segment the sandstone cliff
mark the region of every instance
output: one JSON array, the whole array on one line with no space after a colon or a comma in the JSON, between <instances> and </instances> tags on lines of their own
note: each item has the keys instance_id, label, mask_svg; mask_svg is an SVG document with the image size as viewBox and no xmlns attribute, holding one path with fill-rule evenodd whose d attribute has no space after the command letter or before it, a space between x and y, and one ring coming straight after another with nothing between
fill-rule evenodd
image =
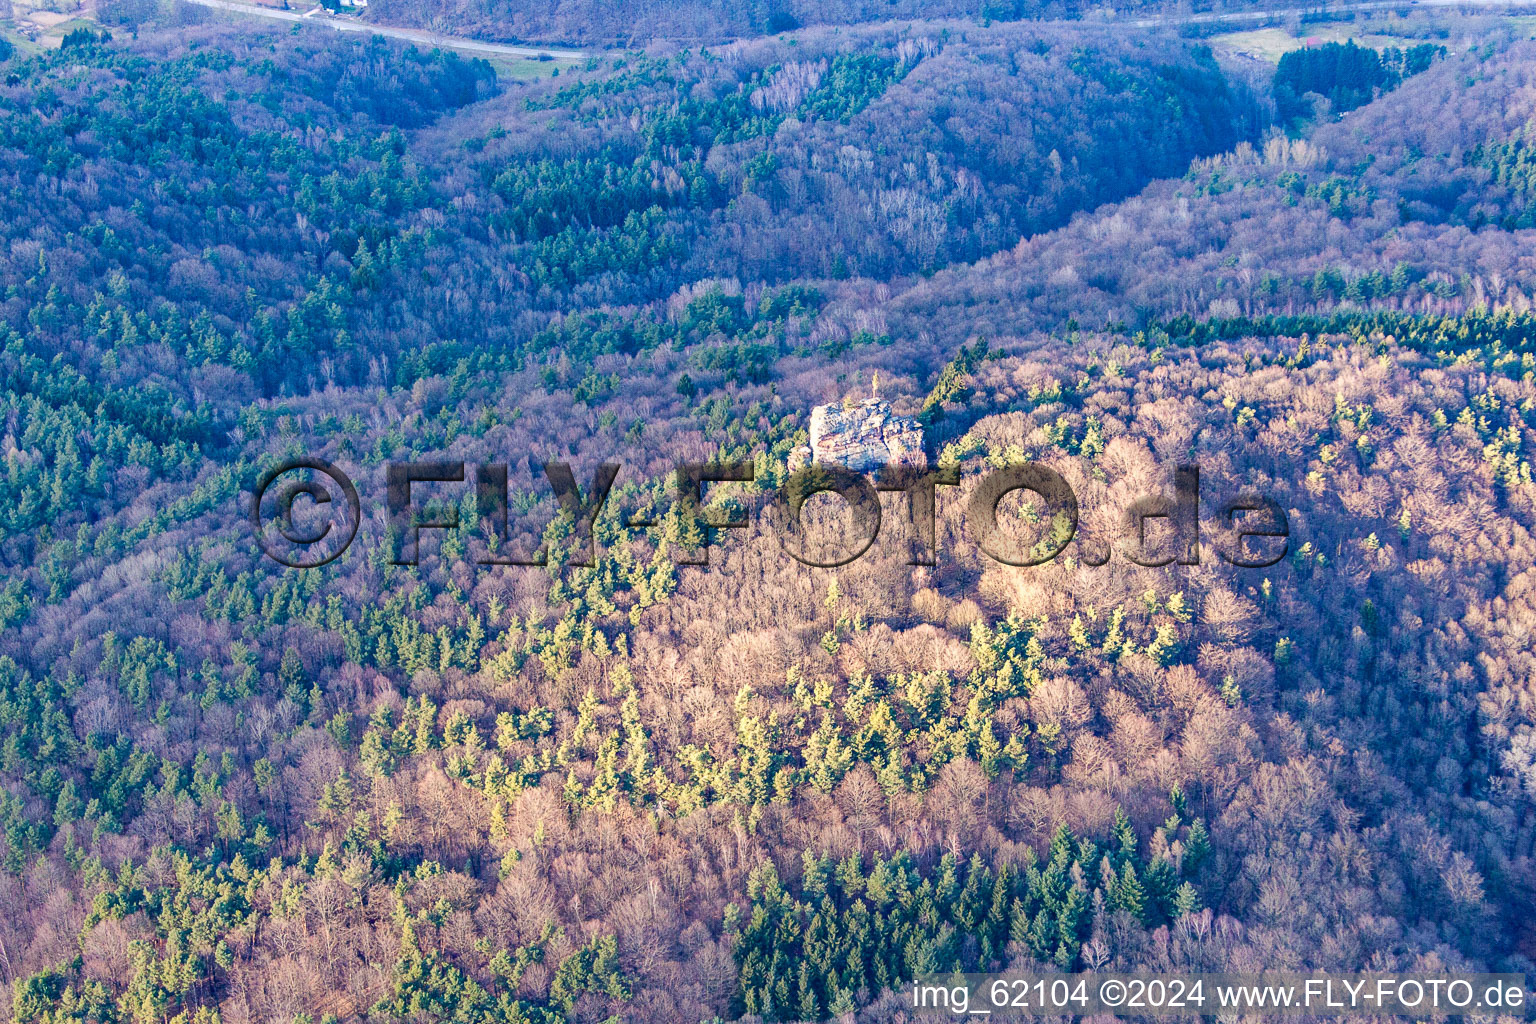
<instances>
[{"instance_id":1,"label":"sandstone cliff","mask_svg":"<svg viewBox=\"0 0 1536 1024\"><path fill-rule=\"evenodd\" d=\"M915 419L894 415L889 404L877 398L871 398L849 408L836 403L815 407L811 415L810 444L796 449L791 458L791 468L796 469L810 462L826 465L838 465L860 472L869 472L890 465L922 467L926 465L922 427Z\"/></svg>"}]
</instances>

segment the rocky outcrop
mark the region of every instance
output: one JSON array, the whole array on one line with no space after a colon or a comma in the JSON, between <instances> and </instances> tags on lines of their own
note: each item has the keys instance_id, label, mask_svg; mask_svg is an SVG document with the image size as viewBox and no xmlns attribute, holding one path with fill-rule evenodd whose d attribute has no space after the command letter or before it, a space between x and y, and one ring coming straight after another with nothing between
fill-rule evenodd
<instances>
[{"instance_id":1,"label":"rocky outcrop","mask_svg":"<svg viewBox=\"0 0 1536 1024\"><path fill-rule=\"evenodd\" d=\"M791 469L797 469L808 463L842 466L860 472L870 472L889 465L923 467L927 465L922 426L913 418L894 415L889 404L877 398L870 398L856 405L831 404L815 407L811 415L810 444L796 449L791 456Z\"/></svg>"}]
</instances>

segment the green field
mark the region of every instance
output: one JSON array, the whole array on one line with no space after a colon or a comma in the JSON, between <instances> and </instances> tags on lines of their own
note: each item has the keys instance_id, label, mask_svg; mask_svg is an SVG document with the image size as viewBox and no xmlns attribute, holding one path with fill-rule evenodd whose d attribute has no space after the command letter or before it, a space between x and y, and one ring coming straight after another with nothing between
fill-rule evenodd
<instances>
[{"instance_id":1,"label":"green field","mask_svg":"<svg viewBox=\"0 0 1536 1024\"><path fill-rule=\"evenodd\" d=\"M40 48L37 44L15 30L10 24L0 23L0 38L12 44L18 55L26 55L37 52Z\"/></svg>"},{"instance_id":2,"label":"green field","mask_svg":"<svg viewBox=\"0 0 1536 1024\"><path fill-rule=\"evenodd\" d=\"M1341 42L1352 39L1358 44L1380 50L1392 47L1407 48L1425 41L1390 35L1370 33L1360 34L1351 25L1325 24L1311 27L1300 37L1293 35L1286 29L1274 27L1229 33L1213 37L1210 41L1213 45L1249 55L1276 64L1284 53L1303 48L1310 39L1320 43Z\"/></svg>"},{"instance_id":3,"label":"green field","mask_svg":"<svg viewBox=\"0 0 1536 1024\"><path fill-rule=\"evenodd\" d=\"M76 17L53 26L43 31L41 38L49 41L50 45L55 45L71 32L81 28L96 30L100 27L96 22L85 18Z\"/></svg>"},{"instance_id":4,"label":"green field","mask_svg":"<svg viewBox=\"0 0 1536 1024\"><path fill-rule=\"evenodd\" d=\"M563 71L581 65L581 60L563 57L558 57L545 61L534 58L499 56L488 56L484 58L495 68L498 78L517 80L532 80L547 77L557 70Z\"/></svg>"},{"instance_id":5,"label":"green field","mask_svg":"<svg viewBox=\"0 0 1536 1024\"><path fill-rule=\"evenodd\" d=\"M1517 34L1529 38L1536 38L1536 16L1530 15L1511 16L1507 20L1514 27Z\"/></svg>"}]
</instances>

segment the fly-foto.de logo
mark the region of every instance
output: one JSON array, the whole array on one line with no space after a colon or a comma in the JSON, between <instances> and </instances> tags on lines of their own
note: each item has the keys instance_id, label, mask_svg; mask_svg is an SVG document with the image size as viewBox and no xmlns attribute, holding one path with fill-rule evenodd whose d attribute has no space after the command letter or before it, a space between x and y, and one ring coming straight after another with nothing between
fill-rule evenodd
<instances>
[{"instance_id":1,"label":"fly-foto.de logo","mask_svg":"<svg viewBox=\"0 0 1536 1024\"><path fill-rule=\"evenodd\" d=\"M812 464L792 473L762 501L735 502L727 509L705 507L706 487L715 484L749 484L756 480L752 462L678 463L673 477L671 514L700 526L693 551L673 546L673 559L680 565L708 566L713 533L750 527L752 514L759 511L787 554L807 567L834 568L860 559L878 539L883 521L880 492L901 494L906 514L910 565L933 566L938 560L938 506L942 489L961 486L960 470L889 466L870 476L840 466ZM1172 492L1140 496L1123 510L1118 544L1078 539L1079 502L1066 477L1042 463L1027 462L988 470L968 480L963 527L983 555L1002 564L1028 568L1054 561L1077 540L1076 560L1095 567L1108 563L1115 550L1137 566L1199 565L1202 551L1200 467L1181 463L1174 471ZM289 459L267 469L251 488L247 515L259 546L275 561L291 568L316 568L339 558L357 538L363 506L351 477L329 461L309 457ZM473 487L474 509L495 542L470 555L477 564L513 566L548 565L550 553L543 547L523 552L509 550L509 473L507 464L425 461L386 464L386 517L399 542L390 560L395 565L417 565L422 531L459 529L458 502L421 502L427 484ZM1279 562L1289 551L1289 523L1284 509L1269 497L1244 492L1221 503L1214 521L1205 524L1219 559L1239 568L1266 568ZM550 460L541 468L569 528L568 565L592 565L597 555L593 527L623 469L617 462L600 464L584 491L569 464ZM810 498L825 494L845 505L844 526L833 551L812 542L805 509ZM1012 493L1026 499L1030 521L1040 525L1040 537L1027 545L1016 542L999 508ZM649 529L660 525L660 518L632 516L619 523L623 529Z\"/></svg>"}]
</instances>

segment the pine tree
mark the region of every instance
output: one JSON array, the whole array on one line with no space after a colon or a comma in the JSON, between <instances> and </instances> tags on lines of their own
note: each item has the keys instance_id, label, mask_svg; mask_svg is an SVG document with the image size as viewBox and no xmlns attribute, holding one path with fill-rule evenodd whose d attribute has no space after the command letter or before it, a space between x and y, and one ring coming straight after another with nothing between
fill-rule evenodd
<instances>
[{"instance_id":1,"label":"pine tree","mask_svg":"<svg viewBox=\"0 0 1536 1024\"><path fill-rule=\"evenodd\" d=\"M771 992L772 998L770 1004L771 1009L767 1010L765 1014L770 1019L787 1020L786 1011L794 1012L788 1009L793 1006L788 978L784 974L774 971ZM776 962L782 959L782 953L775 957Z\"/></svg>"},{"instance_id":2,"label":"pine tree","mask_svg":"<svg viewBox=\"0 0 1536 1024\"><path fill-rule=\"evenodd\" d=\"M1011 866L1005 864L999 871L993 882L991 895L982 933L984 969L991 969L992 961L998 958L1006 941L1006 933L1010 918L1009 903L1013 886Z\"/></svg>"},{"instance_id":3,"label":"pine tree","mask_svg":"<svg viewBox=\"0 0 1536 1024\"><path fill-rule=\"evenodd\" d=\"M830 871L830 857L818 857L807 848L802 854L802 891L809 900L819 900L827 896Z\"/></svg>"},{"instance_id":4,"label":"pine tree","mask_svg":"<svg viewBox=\"0 0 1536 1024\"><path fill-rule=\"evenodd\" d=\"M562 796L566 804L573 809L580 808L583 790L582 784L574 771L568 771L562 791Z\"/></svg>"},{"instance_id":5,"label":"pine tree","mask_svg":"<svg viewBox=\"0 0 1536 1024\"><path fill-rule=\"evenodd\" d=\"M852 900L864 892L865 882L861 858L856 854L851 854L838 863L835 873L835 877L838 889L845 900Z\"/></svg>"},{"instance_id":6,"label":"pine tree","mask_svg":"<svg viewBox=\"0 0 1536 1024\"><path fill-rule=\"evenodd\" d=\"M1040 909L1032 922L1027 939L1028 947L1035 958L1041 960L1051 959L1059 940L1057 924L1052 908L1047 906Z\"/></svg>"},{"instance_id":7,"label":"pine tree","mask_svg":"<svg viewBox=\"0 0 1536 1024\"><path fill-rule=\"evenodd\" d=\"M1090 902L1087 892L1080 888L1074 887L1069 893L1058 914L1057 925L1062 943L1069 949L1074 959L1083 939L1091 915Z\"/></svg>"},{"instance_id":8,"label":"pine tree","mask_svg":"<svg viewBox=\"0 0 1536 1024\"><path fill-rule=\"evenodd\" d=\"M1133 864L1127 861L1122 868L1115 896L1115 902L1119 908L1127 911L1139 920L1147 921L1147 900L1145 891L1137 875Z\"/></svg>"},{"instance_id":9,"label":"pine tree","mask_svg":"<svg viewBox=\"0 0 1536 1024\"><path fill-rule=\"evenodd\" d=\"M1064 822L1054 834L1048 853L1048 860L1054 861L1059 857L1070 859L1075 851L1076 841L1071 831Z\"/></svg>"},{"instance_id":10,"label":"pine tree","mask_svg":"<svg viewBox=\"0 0 1536 1024\"><path fill-rule=\"evenodd\" d=\"M1187 875L1196 872L1205 861L1211 852L1211 846L1206 828L1201 818L1196 818L1190 826L1184 842L1184 855L1182 863L1183 872Z\"/></svg>"},{"instance_id":11,"label":"pine tree","mask_svg":"<svg viewBox=\"0 0 1536 1024\"><path fill-rule=\"evenodd\" d=\"M1003 746L996 737L992 717L988 715L980 727L976 753L980 765L989 780L996 778L1005 761Z\"/></svg>"},{"instance_id":12,"label":"pine tree","mask_svg":"<svg viewBox=\"0 0 1536 1024\"><path fill-rule=\"evenodd\" d=\"M1136 858L1138 842L1134 828L1122 807L1117 807L1112 830L1116 863L1122 864L1132 861Z\"/></svg>"},{"instance_id":13,"label":"pine tree","mask_svg":"<svg viewBox=\"0 0 1536 1024\"><path fill-rule=\"evenodd\" d=\"M966 880L958 898L954 918L969 931L975 931L983 918L983 911L986 905L985 901L989 895L991 879L990 872L985 866L979 853L974 853L967 869Z\"/></svg>"},{"instance_id":14,"label":"pine tree","mask_svg":"<svg viewBox=\"0 0 1536 1024\"><path fill-rule=\"evenodd\" d=\"M876 777L882 791L890 798L907 790L902 751L897 747L889 750L881 763Z\"/></svg>"},{"instance_id":15,"label":"pine tree","mask_svg":"<svg viewBox=\"0 0 1536 1024\"><path fill-rule=\"evenodd\" d=\"M821 1020L820 1005L814 988L811 981L810 965L807 960L802 960L799 971L798 984L798 997L797 1008L800 1021L812 1022Z\"/></svg>"},{"instance_id":16,"label":"pine tree","mask_svg":"<svg viewBox=\"0 0 1536 1024\"><path fill-rule=\"evenodd\" d=\"M1009 914L1010 921L1009 928L1009 937L1012 942L1023 946L1027 946L1031 925L1031 919L1025 904L1016 896L1011 902Z\"/></svg>"},{"instance_id":17,"label":"pine tree","mask_svg":"<svg viewBox=\"0 0 1536 1024\"><path fill-rule=\"evenodd\" d=\"M1145 891L1147 908L1153 919L1160 919L1165 916L1177 916L1172 913L1175 893L1178 886L1178 879L1173 869L1166 859L1158 856L1147 869L1142 879L1143 886Z\"/></svg>"},{"instance_id":18,"label":"pine tree","mask_svg":"<svg viewBox=\"0 0 1536 1024\"><path fill-rule=\"evenodd\" d=\"M1197 888L1191 883L1187 881L1180 885L1174 896L1173 905L1175 919L1199 911L1203 907Z\"/></svg>"},{"instance_id":19,"label":"pine tree","mask_svg":"<svg viewBox=\"0 0 1536 1024\"><path fill-rule=\"evenodd\" d=\"M938 908L945 917L949 917L954 901L960 890L957 867L957 859L953 853L946 852L941 859L937 881L934 888L934 897Z\"/></svg>"},{"instance_id":20,"label":"pine tree","mask_svg":"<svg viewBox=\"0 0 1536 1024\"><path fill-rule=\"evenodd\" d=\"M278 671L279 682L284 686L286 695L297 702L303 699L304 690L302 686L305 676L303 664L299 654L294 647L290 646L284 649Z\"/></svg>"}]
</instances>

